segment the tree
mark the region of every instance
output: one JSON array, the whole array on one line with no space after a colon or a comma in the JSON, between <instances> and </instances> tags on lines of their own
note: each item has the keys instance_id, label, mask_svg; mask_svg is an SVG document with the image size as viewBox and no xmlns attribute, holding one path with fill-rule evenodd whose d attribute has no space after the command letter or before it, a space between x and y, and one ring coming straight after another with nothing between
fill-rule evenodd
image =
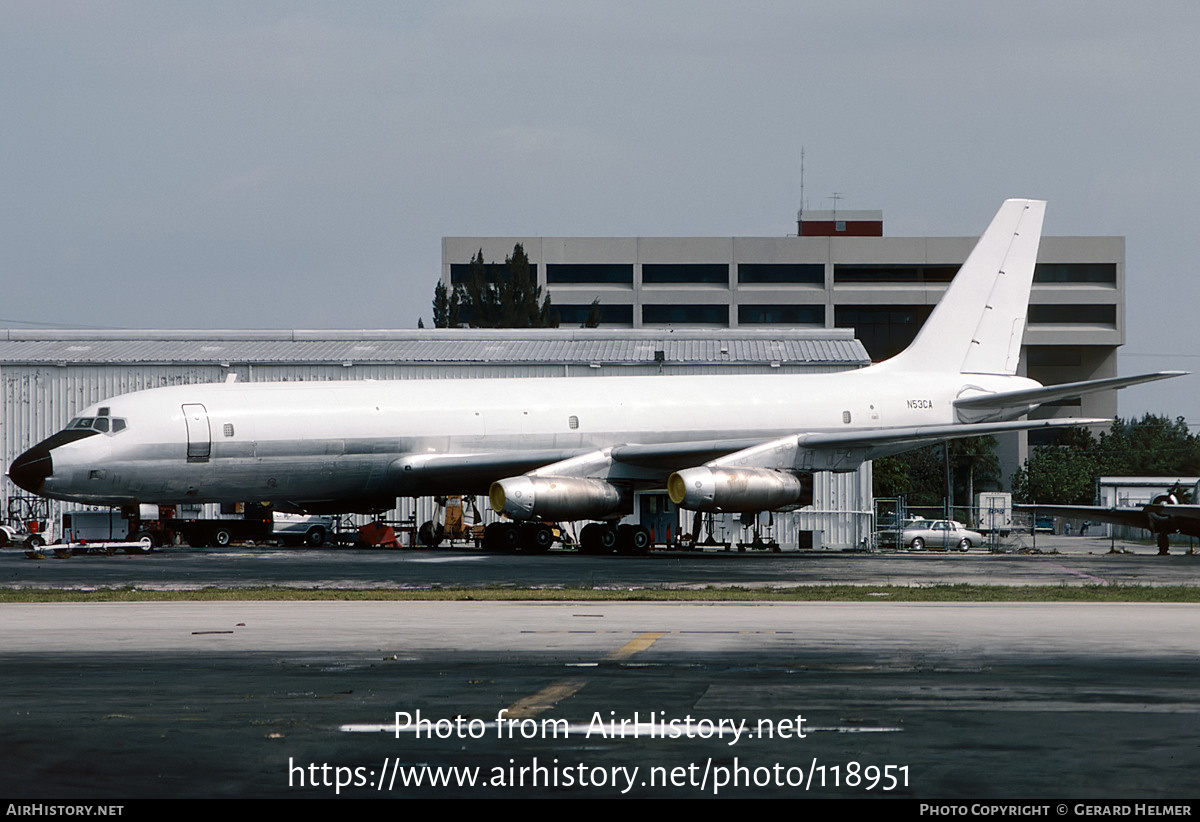
<instances>
[{"instance_id":1,"label":"tree","mask_svg":"<svg viewBox=\"0 0 1200 822\"><path fill-rule=\"evenodd\" d=\"M1025 503L1092 504L1095 494L1095 479L1102 471L1102 457L1096 440L1086 428L1066 429L1059 444L1037 446L1011 479L1015 500Z\"/></svg>"},{"instance_id":2,"label":"tree","mask_svg":"<svg viewBox=\"0 0 1200 822\"><path fill-rule=\"evenodd\" d=\"M471 262L469 275L465 283L456 285L447 302L448 306L457 305L457 319L471 327L490 328L523 328L558 327L558 315L553 312L549 295L543 297L541 287L536 284L531 274L531 266L522 245L517 243L511 256L506 257L503 269L485 263L481 248ZM438 292L435 287L435 311L438 305Z\"/></svg>"},{"instance_id":3,"label":"tree","mask_svg":"<svg viewBox=\"0 0 1200 822\"><path fill-rule=\"evenodd\" d=\"M974 505L976 478L982 483L998 485L1000 477L1000 464L997 452L997 440L991 436L981 436L956 439L949 442L950 452L949 456L952 468L965 464L966 470L965 492L966 498L966 507L970 510ZM959 488L956 482L955 489Z\"/></svg>"},{"instance_id":4,"label":"tree","mask_svg":"<svg viewBox=\"0 0 1200 822\"><path fill-rule=\"evenodd\" d=\"M1115 418L1109 432L1100 438L1100 449L1104 457L1104 472L1115 475L1160 476L1200 474L1200 437L1191 435L1184 417L1177 417L1173 422L1164 416L1146 414L1139 420Z\"/></svg>"},{"instance_id":5,"label":"tree","mask_svg":"<svg viewBox=\"0 0 1200 822\"><path fill-rule=\"evenodd\" d=\"M906 496L908 507L925 507L942 506L945 497L944 460L944 445L938 444L917 449L895 456L873 460L873 494L879 497L889 497Z\"/></svg>"},{"instance_id":6,"label":"tree","mask_svg":"<svg viewBox=\"0 0 1200 822\"><path fill-rule=\"evenodd\" d=\"M896 456L873 460L873 492L876 497L890 497L905 496L909 507L916 508L942 506L946 499L946 444L937 444L918 449ZM965 507L972 507L977 485L999 486L1000 472L999 459L996 452L997 442L992 436L955 439L949 441L949 460L952 472L952 499L962 500L966 496Z\"/></svg>"},{"instance_id":7,"label":"tree","mask_svg":"<svg viewBox=\"0 0 1200 822\"><path fill-rule=\"evenodd\" d=\"M1103 475L1123 475L1176 477L1200 474L1200 437L1190 434L1182 416L1172 422L1166 417L1146 414L1140 420L1115 418L1109 431L1096 439L1085 429L1069 429L1058 444L1037 447L1013 477L1012 483L1015 497L1020 502L1056 504L1090 504L1094 501L1096 479Z\"/></svg>"},{"instance_id":8,"label":"tree","mask_svg":"<svg viewBox=\"0 0 1200 822\"><path fill-rule=\"evenodd\" d=\"M459 288L448 290L440 280L435 286L435 293L433 303L433 320L435 328L450 328L457 327L459 323Z\"/></svg>"}]
</instances>

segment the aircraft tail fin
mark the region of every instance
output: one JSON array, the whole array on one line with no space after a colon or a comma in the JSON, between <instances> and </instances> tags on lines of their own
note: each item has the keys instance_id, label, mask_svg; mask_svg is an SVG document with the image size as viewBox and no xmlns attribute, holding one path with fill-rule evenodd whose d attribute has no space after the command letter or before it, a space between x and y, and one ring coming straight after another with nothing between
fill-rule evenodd
<instances>
[{"instance_id":1,"label":"aircraft tail fin","mask_svg":"<svg viewBox=\"0 0 1200 822\"><path fill-rule=\"evenodd\" d=\"M961 373L1012 375L1016 373L1045 208L1045 201L1010 198L999 210L911 345L906 350L884 363L891 369L911 371L945 371Z\"/></svg>"}]
</instances>

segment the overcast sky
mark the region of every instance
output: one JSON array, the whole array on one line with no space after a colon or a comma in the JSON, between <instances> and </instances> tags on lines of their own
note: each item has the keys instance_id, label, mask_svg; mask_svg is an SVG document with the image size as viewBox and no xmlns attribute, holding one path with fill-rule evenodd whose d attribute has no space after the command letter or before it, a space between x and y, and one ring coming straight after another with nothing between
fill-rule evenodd
<instances>
[{"instance_id":1,"label":"overcast sky","mask_svg":"<svg viewBox=\"0 0 1200 822\"><path fill-rule=\"evenodd\" d=\"M2 214L0 326L235 328L410 328L429 315L443 235L782 235L795 231L801 146L805 148L807 207L861 209L883 209L888 235L976 236L1007 196L1047 198L1046 235L1126 235L1128 332L1120 372L1200 368L1196 329L1200 106L1200 3L934 1L746 2L131 2L0 0L0 182ZM1168 413L1200 426L1200 378L1192 376L1123 392L1121 414Z\"/></svg>"}]
</instances>

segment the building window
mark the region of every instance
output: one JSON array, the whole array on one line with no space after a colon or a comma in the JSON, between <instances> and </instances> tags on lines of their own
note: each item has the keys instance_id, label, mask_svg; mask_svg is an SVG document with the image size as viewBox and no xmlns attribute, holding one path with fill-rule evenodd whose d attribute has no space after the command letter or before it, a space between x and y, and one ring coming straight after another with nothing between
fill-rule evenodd
<instances>
[{"instance_id":1,"label":"building window","mask_svg":"<svg viewBox=\"0 0 1200 822\"><path fill-rule=\"evenodd\" d=\"M806 284L823 285L825 265L821 264L807 264L785 263L781 264L761 263L742 263L737 266L738 282L742 284Z\"/></svg>"},{"instance_id":2,"label":"building window","mask_svg":"<svg viewBox=\"0 0 1200 822\"><path fill-rule=\"evenodd\" d=\"M1052 325L1071 324L1082 324L1116 326L1116 306L1111 304L1038 304L1029 306L1028 319L1031 324L1048 324Z\"/></svg>"},{"instance_id":3,"label":"building window","mask_svg":"<svg viewBox=\"0 0 1200 822\"><path fill-rule=\"evenodd\" d=\"M724 304L712 305L681 304L677 305L658 305L650 304L643 306L643 323L652 324L719 325L728 326L729 306Z\"/></svg>"},{"instance_id":4,"label":"building window","mask_svg":"<svg viewBox=\"0 0 1200 822\"><path fill-rule=\"evenodd\" d=\"M505 263L486 263L483 265L485 282L494 283L507 279L507 267ZM471 263L451 264L451 284L466 284L470 280L473 268ZM530 278L536 282L536 265L530 263Z\"/></svg>"},{"instance_id":5,"label":"building window","mask_svg":"<svg viewBox=\"0 0 1200 822\"><path fill-rule=\"evenodd\" d=\"M622 284L631 285L633 281L633 264L547 264L547 284Z\"/></svg>"},{"instance_id":6,"label":"building window","mask_svg":"<svg viewBox=\"0 0 1200 822\"><path fill-rule=\"evenodd\" d=\"M599 311L600 323L604 325L633 325L633 305L607 305L602 303L597 306ZM576 304L553 304L552 309L558 314L560 325L580 325L585 324L592 309L591 304L580 305Z\"/></svg>"},{"instance_id":7,"label":"building window","mask_svg":"<svg viewBox=\"0 0 1200 822\"><path fill-rule=\"evenodd\" d=\"M692 264L642 264L642 282L647 285L666 284L715 284L728 286L729 280L729 266L725 264L711 264L696 263Z\"/></svg>"},{"instance_id":8,"label":"building window","mask_svg":"<svg viewBox=\"0 0 1200 822\"><path fill-rule=\"evenodd\" d=\"M901 283L905 282L918 283L947 283L951 281L959 269L959 265L882 265L847 264L834 266L834 282L839 283Z\"/></svg>"},{"instance_id":9,"label":"building window","mask_svg":"<svg viewBox=\"0 0 1200 822\"><path fill-rule=\"evenodd\" d=\"M762 305L744 304L738 306L738 325L764 324L769 325L814 325L823 326L825 321L825 305L790 305L786 304Z\"/></svg>"},{"instance_id":10,"label":"building window","mask_svg":"<svg viewBox=\"0 0 1200 822\"><path fill-rule=\"evenodd\" d=\"M1091 283L1116 285L1116 263L1041 263L1036 265L1033 282L1038 283Z\"/></svg>"},{"instance_id":11,"label":"building window","mask_svg":"<svg viewBox=\"0 0 1200 822\"><path fill-rule=\"evenodd\" d=\"M932 311L932 306L843 305L835 307L835 327L854 328L856 336L862 343L873 360L880 361L903 351L913 340L917 333Z\"/></svg>"},{"instance_id":12,"label":"building window","mask_svg":"<svg viewBox=\"0 0 1200 822\"><path fill-rule=\"evenodd\" d=\"M1082 354L1078 347L1064 346L1026 346L1027 363L1029 367L1080 367L1082 363Z\"/></svg>"}]
</instances>

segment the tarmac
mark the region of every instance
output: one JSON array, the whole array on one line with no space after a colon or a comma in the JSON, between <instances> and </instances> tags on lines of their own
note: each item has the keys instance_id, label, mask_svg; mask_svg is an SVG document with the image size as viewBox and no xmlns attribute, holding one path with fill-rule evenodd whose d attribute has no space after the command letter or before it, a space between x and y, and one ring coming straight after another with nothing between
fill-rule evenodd
<instances>
[{"instance_id":1,"label":"tarmac","mask_svg":"<svg viewBox=\"0 0 1200 822\"><path fill-rule=\"evenodd\" d=\"M884 600L861 603L293 602L53 603L0 605L0 688L5 695L0 732L0 797L44 801L200 797L797 797L1026 800L1061 799L1168 801L1200 793L1195 743L1200 733L1200 607L1187 604L900 604ZM1116 554L1077 537L1057 548L1039 538L1040 554L838 553L659 555L644 558L486 555L461 551L288 551L184 549L146 556L98 555L33 561L14 551L0 554L5 586L200 586L232 580L239 584L424 586L474 584L618 585L803 584L819 581L926 584L953 579L1039 585L1197 584L1200 560L1180 553L1160 558L1151 545Z\"/></svg>"}]
</instances>

